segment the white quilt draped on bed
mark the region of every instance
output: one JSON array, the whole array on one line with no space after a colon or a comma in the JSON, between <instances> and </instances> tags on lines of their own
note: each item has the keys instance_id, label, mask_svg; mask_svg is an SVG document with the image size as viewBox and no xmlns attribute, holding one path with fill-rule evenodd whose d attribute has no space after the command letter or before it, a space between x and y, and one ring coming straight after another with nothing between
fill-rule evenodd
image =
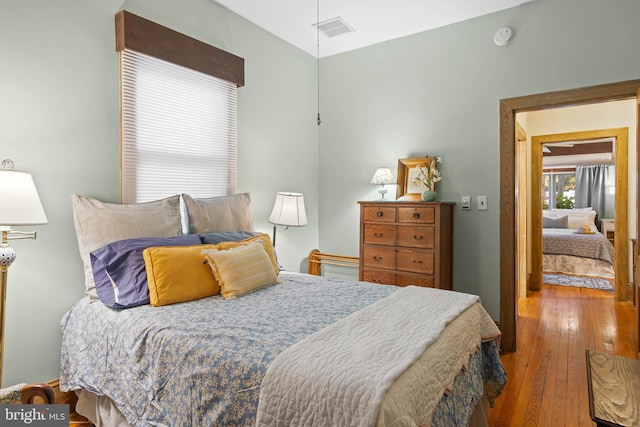
<instances>
[{"instance_id":1,"label":"white quilt draped on bed","mask_svg":"<svg viewBox=\"0 0 640 427\"><path fill-rule=\"evenodd\" d=\"M378 417L380 405L387 390L406 369L422 356L426 349L435 342L448 325L466 311L473 311L468 323L459 325L472 337L456 338L465 344L458 354L451 353L452 346L440 347L445 351L429 358L431 365L423 367L430 372L452 372L453 376L445 380L448 384L437 381L430 381L421 392L426 393L427 411L433 411L446 388L451 386L455 375L468 360L469 355L479 349L481 335L497 337L500 333L487 314L483 319L476 314L483 312L477 296L435 289L407 287L308 337L284 351L271 364L261 386L257 420L257 426L312 425L345 425L374 426ZM443 369L442 362L451 366ZM470 310L475 305L480 309Z\"/></svg>"}]
</instances>

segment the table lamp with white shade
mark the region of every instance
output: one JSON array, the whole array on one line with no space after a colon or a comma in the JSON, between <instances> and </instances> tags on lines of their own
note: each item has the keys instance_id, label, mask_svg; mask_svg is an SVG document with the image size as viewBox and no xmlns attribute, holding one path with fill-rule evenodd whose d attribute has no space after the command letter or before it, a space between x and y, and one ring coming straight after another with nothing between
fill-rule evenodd
<instances>
[{"instance_id":1,"label":"table lamp with white shade","mask_svg":"<svg viewBox=\"0 0 640 427\"><path fill-rule=\"evenodd\" d=\"M2 373L5 320L5 307L8 269L17 256L15 250L9 246L8 241L18 239L36 239L36 232L26 232L13 230L11 226L20 226L46 224L47 219L33 180L30 173L14 170L13 161L6 159L1 162L0 173L0 230L1 234L0 257L0 387L2 383Z\"/></svg>"},{"instance_id":2,"label":"table lamp with white shade","mask_svg":"<svg viewBox=\"0 0 640 427\"><path fill-rule=\"evenodd\" d=\"M389 191L385 188L385 184L391 184L395 183L393 177L391 170L388 168L377 168L371 181L371 184L381 185L378 191L382 197L377 201L387 201L384 196Z\"/></svg>"},{"instance_id":3,"label":"table lamp with white shade","mask_svg":"<svg viewBox=\"0 0 640 427\"><path fill-rule=\"evenodd\" d=\"M276 241L276 226L279 225L283 226L285 230L291 226L298 227L307 225L307 220L304 202L304 197L301 193L282 192L278 192L276 198L273 209L268 221L274 225L273 232L273 242L274 248Z\"/></svg>"}]
</instances>

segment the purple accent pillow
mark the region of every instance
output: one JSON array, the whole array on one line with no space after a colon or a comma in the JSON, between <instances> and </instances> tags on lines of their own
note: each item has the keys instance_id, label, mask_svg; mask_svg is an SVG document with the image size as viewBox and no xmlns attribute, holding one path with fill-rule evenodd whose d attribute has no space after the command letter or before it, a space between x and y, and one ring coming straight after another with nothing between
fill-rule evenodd
<instances>
[{"instance_id":1,"label":"purple accent pillow","mask_svg":"<svg viewBox=\"0 0 640 427\"><path fill-rule=\"evenodd\" d=\"M185 246L201 244L201 238L196 234L183 236L159 238L138 238L121 240L106 245L90 253L91 264L96 285L96 289L99 299L106 305L115 309L121 309L133 307L150 303L146 270L142 253L147 247L166 246Z\"/></svg>"}]
</instances>

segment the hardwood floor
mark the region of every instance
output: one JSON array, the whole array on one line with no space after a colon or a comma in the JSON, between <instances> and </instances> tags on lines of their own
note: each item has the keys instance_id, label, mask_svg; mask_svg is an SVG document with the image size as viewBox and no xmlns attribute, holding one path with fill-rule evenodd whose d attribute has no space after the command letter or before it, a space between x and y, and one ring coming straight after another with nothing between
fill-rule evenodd
<instances>
[{"instance_id":1,"label":"hardwood floor","mask_svg":"<svg viewBox=\"0 0 640 427\"><path fill-rule=\"evenodd\" d=\"M507 374L507 383L503 392L489 413L489 426L595 426L589 415L588 393L585 350L590 349L629 357L637 358L636 307L630 302L615 303L613 292L600 290L548 285L543 285L542 290L518 301L517 352L501 355Z\"/></svg>"}]
</instances>

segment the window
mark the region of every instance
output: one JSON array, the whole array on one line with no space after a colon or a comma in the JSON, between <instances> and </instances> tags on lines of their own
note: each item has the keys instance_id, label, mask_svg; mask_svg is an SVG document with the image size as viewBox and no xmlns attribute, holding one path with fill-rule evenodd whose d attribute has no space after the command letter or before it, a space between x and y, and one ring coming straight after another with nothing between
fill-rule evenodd
<instances>
[{"instance_id":1,"label":"window","mask_svg":"<svg viewBox=\"0 0 640 427\"><path fill-rule=\"evenodd\" d=\"M236 193L237 145L237 86L244 86L244 59L125 11L116 13L116 48L121 56L121 198L123 203L142 202L157 199L184 192L196 197L209 197Z\"/></svg>"},{"instance_id":2,"label":"window","mask_svg":"<svg viewBox=\"0 0 640 427\"><path fill-rule=\"evenodd\" d=\"M122 152L122 201L126 203L148 201L184 192L196 197L208 197L236 193L236 160L237 144L236 121L236 86L217 78L139 53L125 49L121 52Z\"/></svg>"},{"instance_id":3,"label":"window","mask_svg":"<svg viewBox=\"0 0 640 427\"><path fill-rule=\"evenodd\" d=\"M570 209L574 208L575 196L575 188L576 178L575 171L567 172L559 172L551 171L543 173L543 209L552 209L556 208L563 209Z\"/></svg>"}]
</instances>

